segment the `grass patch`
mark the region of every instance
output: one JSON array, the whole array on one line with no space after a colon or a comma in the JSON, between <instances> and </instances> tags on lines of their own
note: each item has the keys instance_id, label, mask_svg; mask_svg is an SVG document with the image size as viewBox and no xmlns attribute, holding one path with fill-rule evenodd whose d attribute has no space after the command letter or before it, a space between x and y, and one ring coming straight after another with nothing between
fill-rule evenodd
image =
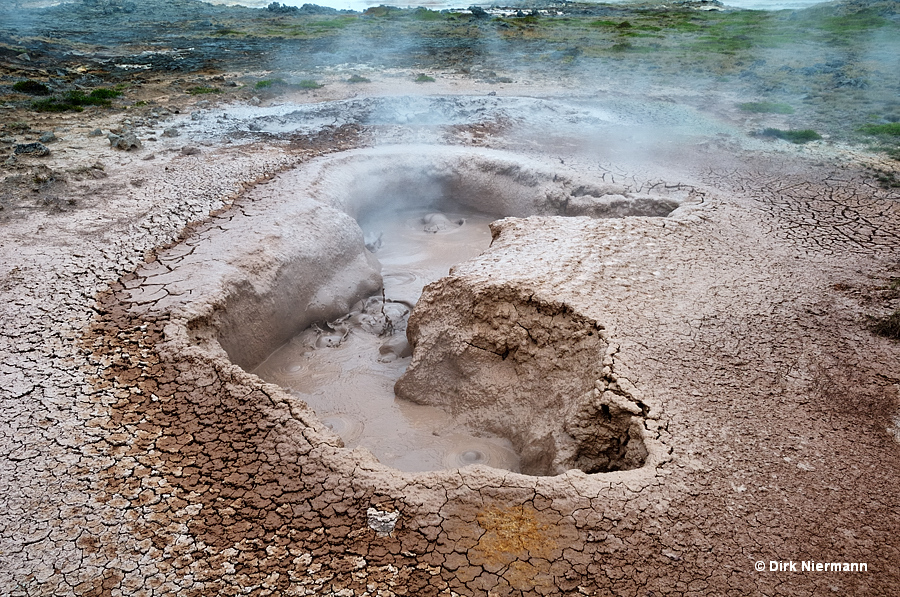
<instances>
[{"instance_id":1,"label":"grass patch","mask_svg":"<svg viewBox=\"0 0 900 597\"><path fill-rule=\"evenodd\" d=\"M274 78L276 79L262 80L258 81L255 85L255 89L265 89L273 87L283 86L287 86L287 83L283 79L279 78Z\"/></svg>"},{"instance_id":2,"label":"grass patch","mask_svg":"<svg viewBox=\"0 0 900 597\"><path fill-rule=\"evenodd\" d=\"M872 11L863 10L854 14L824 18L821 24L822 29L831 33L839 35L853 33L857 33L871 29L881 28L891 24L890 21Z\"/></svg>"},{"instance_id":3,"label":"grass patch","mask_svg":"<svg viewBox=\"0 0 900 597\"><path fill-rule=\"evenodd\" d=\"M111 105L111 99L121 96L121 92L113 89L99 88L87 94L79 90L74 90L67 92L61 97L54 97L43 100L32 102L32 109L41 112L50 112L83 111L84 106L107 106Z\"/></svg>"},{"instance_id":4,"label":"grass patch","mask_svg":"<svg viewBox=\"0 0 900 597\"><path fill-rule=\"evenodd\" d=\"M760 137L775 138L791 142L797 144L803 144L808 142L823 139L816 131L810 129L794 130L786 130L771 128L766 128L760 133Z\"/></svg>"},{"instance_id":5,"label":"grass patch","mask_svg":"<svg viewBox=\"0 0 900 597\"><path fill-rule=\"evenodd\" d=\"M15 83L12 87L13 90L21 93L25 93L31 95L38 95L45 96L51 94L51 90L45 84L31 80L26 80Z\"/></svg>"},{"instance_id":6,"label":"grass patch","mask_svg":"<svg viewBox=\"0 0 900 597\"><path fill-rule=\"evenodd\" d=\"M895 123L879 124L870 124L860 127L860 131L868 135L887 136L893 136L900 137L900 122L893 122Z\"/></svg>"},{"instance_id":7,"label":"grass patch","mask_svg":"<svg viewBox=\"0 0 900 597\"><path fill-rule=\"evenodd\" d=\"M187 93L194 96L198 95L213 94L218 94L222 92L219 88L213 87L198 86L187 89Z\"/></svg>"},{"instance_id":8,"label":"grass patch","mask_svg":"<svg viewBox=\"0 0 900 597\"><path fill-rule=\"evenodd\" d=\"M310 79L305 79L298 82L295 86L300 89L318 89L324 86L323 85L314 80Z\"/></svg>"},{"instance_id":9,"label":"grass patch","mask_svg":"<svg viewBox=\"0 0 900 597\"><path fill-rule=\"evenodd\" d=\"M421 21L436 21L444 19L444 15L440 12L427 9L428 8L419 7L413 11L412 16L415 19Z\"/></svg>"},{"instance_id":10,"label":"grass patch","mask_svg":"<svg viewBox=\"0 0 900 597\"><path fill-rule=\"evenodd\" d=\"M349 83L367 83L371 82L371 80L365 77L363 77L359 75L354 74L346 81Z\"/></svg>"},{"instance_id":11,"label":"grass patch","mask_svg":"<svg viewBox=\"0 0 900 597\"><path fill-rule=\"evenodd\" d=\"M425 83L434 82L437 80L433 77L429 76L425 74L419 74L414 81L414 82L421 83Z\"/></svg>"},{"instance_id":12,"label":"grass patch","mask_svg":"<svg viewBox=\"0 0 900 597\"><path fill-rule=\"evenodd\" d=\"M794 114L794 110L790 105L782 103L766 102L748 102L744 103L738 104L739 109L745 112L756 113Z\"/></svg>"}]
</instances>

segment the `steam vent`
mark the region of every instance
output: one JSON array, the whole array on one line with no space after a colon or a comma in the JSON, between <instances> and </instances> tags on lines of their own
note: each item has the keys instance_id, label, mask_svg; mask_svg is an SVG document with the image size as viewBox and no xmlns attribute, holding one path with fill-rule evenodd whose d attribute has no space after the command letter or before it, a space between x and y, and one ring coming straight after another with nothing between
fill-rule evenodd
<instances>
[{"instance_id":1,"label":"steam vent","mask_svg":"<svg viewBox=\"0 0 900 597\"><path fill-rule=\"evenodd\" d=\"M578 596L895 596L900 594L900 314L900 199L897 86L900 22L895 2L792 4L781 10L743 10L714 2L454 8L324 7L242 2L227 6L190 0L22 2L0 8L0 406L0 596Z\"/></svg>"}]
</instances>

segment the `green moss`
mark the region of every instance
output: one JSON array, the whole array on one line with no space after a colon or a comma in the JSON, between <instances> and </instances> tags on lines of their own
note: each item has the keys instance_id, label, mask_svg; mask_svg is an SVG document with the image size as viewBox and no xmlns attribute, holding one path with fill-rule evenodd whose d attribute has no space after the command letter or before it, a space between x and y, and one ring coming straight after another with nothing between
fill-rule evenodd
<instances>
[{"instance_id":1,"label":"green moss","mask_svg":"<svg viewBox=\"0 0 900 597\"><path fill-rule=\"evenodd\" d=\"M435 82L435 78L432 77L425 74L419 74L414 81L418 83L420 83Z\"/></svg>"},{"instance_id":2,"label":"green moss","mask_svg":"<svg viewBox=\"0 0 900 597\"><path fill-rule=\"evenodd\" d=\"M738 104L739 109L746 112L755 113L793 114L794 110L790 105L782 103L766 102L749 102Z\"/></svg>"},{"instance_id":3,"label":"green moss","mask_svg":"<svg viewBox=\"0 0 900 597\"><path fill-rule=\"evenodd\" d=\"M197 86L187 90L187 94L194 95L217 94L222 92L219 88L213 87Z\"/></svg>"},{"instance_id":4,"label":"green moss","mask_svg":"<svg viewBox=\"0 0 900 597\"><path fill-rule=\"evenodd\" d=\"M801 144L822 139L822 137L815 131L810 129L794 130L784 130L772 128L766 128L759 134L764 137L776 138L788 141L797 144Z\"/></svg>"},{"instance_id":5,"label":"green moss","mask_svg":"<svg viewBox=\"0 0 900 597\"><path fill-rule=\"evenodd\" d=\"M318 89L324 86L320 84L317 81L309 79L305 79L298 82L295 86L301 89Z\"/></svg>"},{"instance_id":6,"label":"green moss","mask_svg":"<svg viewBox=\"0 0 900 597\"><path fill-rule=\"evenodd\" d=\"M371 80L365 77L363 77L359 75L354 74L346 81L349 83L367 83L371 82Z\"/></svg>"}]
</instances>

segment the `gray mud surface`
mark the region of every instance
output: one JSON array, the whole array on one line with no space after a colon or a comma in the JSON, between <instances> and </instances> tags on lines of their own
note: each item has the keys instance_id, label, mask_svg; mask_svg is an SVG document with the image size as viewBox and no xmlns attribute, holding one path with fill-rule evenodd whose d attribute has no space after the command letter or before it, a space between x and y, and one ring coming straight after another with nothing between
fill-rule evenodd
<instances>
[{"instance_id":1,"label":"gray mud surface","mask_svg":"<svg viewBox=\"0 0 900 597\"><path fill-rule=\"evenodd\" d=\"M366 70L366 88L345 82L351 70L332 66L315 72L325 88L256 89L255 81L283 74L248 50L236 62L126 70L101 69L92 37L109 28L109 52L119 52L127 3L91 2L34 14L80 16L43 22L63 33L41 38L41 20L25 11L20 29L3 31L3 151L0 248L0 593L7 595L642 595L896 595L900 589L900 343L872 331L872 318L887 318L900 307L900 224L895 161L854 137L855 128L827 97L797 116L745 114L735 104L760 99L740 78L715 89L689 81L628 75L606 79L602 69L568 70L553 62L509 83L461 65L473 55L450 49L423 66L416 57ZM351 450L300 398L249 373L264 353L223 331L265 309L278 313L286 280L299 286L318 319L332 321L375 287L381 274L365 254L365 234L355 223L373 188L394 193L420 176L436 202L461 189L502 218L492 224L492 246L426 289L410 320L409 339L414 348L407 388L461 387L457 414L511 437L538 464L563 468L532 476L478 465L421 473L394 471L360 448ZM40 113L10 85L27 76L62 90L130 82L122 98L78 112ZM871 75L885 67L875 54L848 55L841 74L865 68L872 93L856 98L889 122L883 96L893 84ZM750 135L761 127L817 127L831 137L801 145ZM747 57L711 46L700 81L731 76L715 68ZM216 7L198 17L218 28L246 22L249 11ZM864 572L801 571L800 562L867 564ZM599 6L588 18L639 21L643 13ZM110 147L107 132L136 134L143 146L128 152ZM51 130L48 156L13 153ZM532 407L553 396L559 378L577 388L540 410ZM468 15L462 28L505 27ZM833 88L835 71L803 75ZM145 40L167 50L165 35L148 28ZM797 572L769 570L772 562L794 562ZM247 34L246 44L273 44L271 37ZM414 83L422 69L437 75L435 83ZM200 85L220 87L221 93L186 94ZM873 3L892 24L891 3ZM514 69L494 48L484 56ZM584 65L587 50L560 64ZM270 338L295 334L270 325ZM278 277L290 264L302 277ZM377 22L391 32L402 20ZM533 41L522 31L522 56ZM771 60L756 75L776 73ZM286 74L293 84L310 72Z\"/></svg>"}]
</instances>

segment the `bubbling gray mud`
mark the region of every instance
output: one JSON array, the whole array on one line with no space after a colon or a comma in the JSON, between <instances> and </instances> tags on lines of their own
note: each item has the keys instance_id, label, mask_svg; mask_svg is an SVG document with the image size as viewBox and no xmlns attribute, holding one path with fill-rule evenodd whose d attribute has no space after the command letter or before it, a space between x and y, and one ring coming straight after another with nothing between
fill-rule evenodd
<instances>
[{"instance_id":1,"label":"bubbling gray mud","mask_svg":"<svg viewBox=\"0 0 900 597\"><path fill-rule=\"evenodd\" d=\"M333 321L315 323L270 355L254 372L265 380L280 385L308 404L348 448L363 446L372 452L382 463L404 471L423 471L480 464L518 472L520 460L509 440L485 434L476 434L442 409L395 398L393 386L407 368L412 351L406 339L407 319L424 286L446 275L453 265L481 253L492 241L488 225L493 218L475 213L445 213L416 210L382 213L361 221L367 247L381 261L385 301L378 295L358 302L348 314Z\"/></svg>"}]
</instances>

